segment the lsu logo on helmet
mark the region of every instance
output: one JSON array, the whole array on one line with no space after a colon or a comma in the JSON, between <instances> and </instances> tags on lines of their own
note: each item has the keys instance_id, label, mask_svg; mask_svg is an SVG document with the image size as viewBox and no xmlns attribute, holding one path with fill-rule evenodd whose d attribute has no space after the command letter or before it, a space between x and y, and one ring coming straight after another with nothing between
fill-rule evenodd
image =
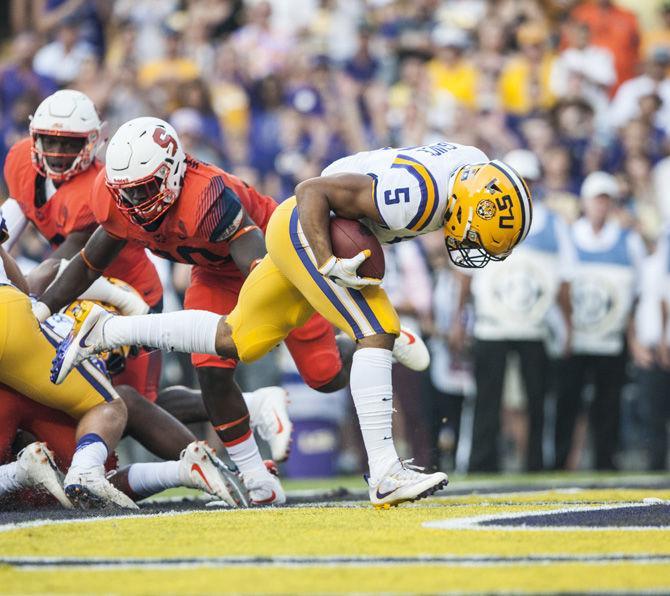
<instances>
[{"instance_id":1,"label":"lsu logo on helmet","mask_svg":"<svg viewBox=\"0 0 670 596\"><path fill-rule=\"evenodd\" d=\"M514 247L526 237L530 228L532 217L532 204L529 190L522 178L509 166L497 160L488 163L468 165L457 171L452 179L452 184L444 230L446 243L450 257L456 265L469 268L483 267L491 260L502 260L508 256Z\"/></svg>"}]
</instances>

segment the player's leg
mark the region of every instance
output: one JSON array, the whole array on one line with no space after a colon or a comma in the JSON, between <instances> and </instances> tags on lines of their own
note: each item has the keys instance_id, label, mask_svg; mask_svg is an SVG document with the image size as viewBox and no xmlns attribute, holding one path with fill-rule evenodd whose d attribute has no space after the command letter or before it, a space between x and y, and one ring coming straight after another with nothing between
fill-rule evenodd
<instances>
[{"instance_id":1,"label":"player's leg","mask_svg":"<svg viewBox=\"0 0 670 596\"><path fill-rule=\"evenodd\" d=\"M170 488L185 487L201 490L224 502L231 507L248 507L248 500L235 478L234 474L226 470L223 463L218 459L213 449L204 441L193 441L186 445L177 458L163 462L134 463L118 471L110 477L111 483L135 501L140 500Z\"/></svg>"},{"instance_id":2,"label":"player's leg","mask_svg":"<svg viewBox=\"0 0 670 596\"><path fill-rule=\"evenodd\" d=\"M19 394L10 388L0 384L0 464L4 464L14 460L14 454L12 450L12 445L16 437L22 415L20 404Z\"/></svg>"},{"instance_id":3,"label":"player's leg","mask_svg":"<svg viewBox=\"0 0 670 596\"><path fill-rule=\"evenodd\" d=\"M163 460L178 460L181 452L188 445L197 440L191 431L169 413L147 399L130 386L124 385L116 387L128 410L128 419L126 427L126 433L136 440L152 453Z\"/></svg>"},{"instance_id":4,"label":"player's leg","mask_svg":"<svg viewBox=\"0 0 670 596\"><path fill-rule=\"evenodd\" d=\"M250 423L250 413L234 375L238 360L232 358L224 359L218 356L193 353L191 359L196 368L204 402L208 417L232 460L238 468L248 490L253 503L282 503L285 499L281 486L275 477L269 473L261 457ZM229 277L195 266L192 271L191 283L186 293L184 304L186 308L212 311L220 315L228 315L236 306L244 279L240 276Z\"/></svg>"},{"instance_id":5,"label":"player's leg","mask_svg":"<svg viewBox=\"0 0 670 596\"><path fill-rule=\"evenodd\" d=\"M340 342L344 345L344 349L350 347L348 357L349 363L342 359L340 348L336 339L333 325L316 312L304 325L294 330L287 336L285 343L296 365L301 376L307 385L316 390L327 393L343 388L348 384L351 359L355 347L353 342L348 338Z\"/></svg>"},{"instance_id":6,"label":"player's leg","mask_svg":"<svg viewBox=\"0 0 670 596\"><path fill-rule=\"evenodd\" d=\"M302 295L281 273L269 258L265 258L252 271L243 285L236 309L227 317L203 310L187 310L168 313L121 317L114 316L92 302L83 301L75 316L75 324L71 333L60 345L53 361L51 380L59 385L80 362L100 352L124 345L142 345L168 351L203 354L251 362L256 360L281 343L292 329L303 324L315 312ZM234 313L238 315L233 326Z\"/></svg>"},{"instance_id":7,"label":"player's leg","mask_svg":"<svg viewBox=\"0 0 670 596\"><path fill-rule=\"evenodd\" d=\"M32 414L30 405L41 406L32 402L11 389L0 385L0 464L0 499L22 489L28 489L51 494L67 508L72 506L64 493L52 452L45 443L33 443L25 447L15 459L12 453L12 444L23 421Z\"/></svg>"},{"instance_id":8,"label":"player's leg","mask_svg":"<svg viewBox=\"0 0 670 596\"><path fill-rule=\"evenodd\" d=\"M272 458L275 462L281 462L288 458L290 437L292 424L288 416L286 391L281 387L264 387L252 392L243 392L242 395L249 411L251 429L257 432L270 446ZM162 389L159 394L156 404L170 413L184 424L203 422L208 422L209 418L204 403L201 390L181 386L173 386Z\"/></svg>"},{"instance_id":9,"label":"player's leg","mask_svg":"<svg viewBox=\"0 0 670 596\"><path fill-rule=\"evenodd\" d=\"M361 291L340 287L320 274L313 254L302 231L294 201L289 200L282 204L275 212L268 226L266 237L268 255L276 266L317 312L357 341L357 349L353 356L350 385L367 453L370 470L370 496L374 504L382 506L420 498L446 485L447 477L444 473L422 474L399 461L392 439L393 392L391 371L394 342L400 331L399 319L384 290L378 287L368 287Z\"/></svg>"},{"instance_id":10,"label":"player's leg","mask_svg":"<svg viewBox=\"0 0 670 596\"><path fill-rule=\"evenodd\" d=\"M135 506L126 497L111 487L104 477L104 464L108 454L117 444L126 422L126 408L103 373L90 363L84 363L59 387L48 382L47 373L57 340L47 334L48 330L42 330L33 315L28 297L13 288L0 288L0 317L2 328L3 351L0 360L0 379L15 390L35 401L59 410L78 420L76 450L65 482L67 491L69 486L74 499L79 495L124 506Z\"/></svg>"},{"instance_id":11,"label":"player's leg","mask_svg":"<svg viewBox=\"0 0 670 596\"><path fill-rule=\"evenodd\" d=\"M159 391L157 399L155 403L180 421L185 424L200 423L209 421L208 415L203 400L201 390L179 385L164 388Z\"/></svg>"}]
</instances>

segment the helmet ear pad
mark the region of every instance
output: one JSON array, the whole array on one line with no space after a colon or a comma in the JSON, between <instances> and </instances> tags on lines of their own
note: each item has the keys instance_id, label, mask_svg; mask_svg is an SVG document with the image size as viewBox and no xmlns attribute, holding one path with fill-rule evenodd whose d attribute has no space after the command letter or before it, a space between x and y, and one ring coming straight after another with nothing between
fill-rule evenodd
<instances>
[{"instance_id":1,"label":"helmet ear pad","mask_svg":"<svg viewBox=\"0 0 670 596\"><path fill-rule=\"evenodd\" d=\"M472 250L478 264L463 265L461 266L484 266L488 260L501 260L507 257L515 246L524 238L528 231L532 215L532 205L528 188L519 176L501 162L494 161L484 164L476 164L465 166L456 172L453 180L445 228L445 240L448 246L457 251L456 257L466 262L473 260L467 257ZM483 255L487 255L489 259L484 259Z\"/></svg>"}]
</instances>

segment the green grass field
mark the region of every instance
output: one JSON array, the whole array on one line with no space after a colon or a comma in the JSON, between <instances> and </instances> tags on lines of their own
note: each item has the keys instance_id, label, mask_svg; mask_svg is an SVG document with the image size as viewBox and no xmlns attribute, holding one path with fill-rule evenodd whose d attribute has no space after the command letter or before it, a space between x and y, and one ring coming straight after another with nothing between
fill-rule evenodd
<instances>
[{"instance_id":1,"label":"green grass field","mask_svg":"<svg viewBox=\"0 0 670 596\"><path fill-rule=\"evenodd\" d=\"M454 479L444 496L379 512L364 501L324 502L326 497L291 507L233 511L204 508L170 513L75 520L37 521L0 526L0 591L4 593L212 593L397 592L486 593L670 592L670 489L667 477L647 476L542 475ZM286 483L295 496L308 489L327 491L336 487L363 488L359 479L334 480Z\"/></svg>"}]
</instances>

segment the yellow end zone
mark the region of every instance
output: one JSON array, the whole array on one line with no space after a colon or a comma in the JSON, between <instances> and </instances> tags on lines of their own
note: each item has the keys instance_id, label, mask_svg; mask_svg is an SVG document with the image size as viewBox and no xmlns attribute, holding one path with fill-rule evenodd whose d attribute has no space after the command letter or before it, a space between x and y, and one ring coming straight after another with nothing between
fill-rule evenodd
<instances>
[{"instance_id":1,"label":"yellow end zone","mask_svg":"<svg viewBox=\"0 0 670 596\"><path fill-rule=\"evenodd\" d=\"M40 569L7 567L0 569L0 590L8 592L179 592L245 591L282 592L307 591L490 591L661 590L670 590L670 564L653 557L670 558L670 531L666 529L633 530L588 528L575 530L524 529L431 529L421 526L424 522L498 514L556 510L576 505L596 508L602 505L640 503L647 497L670 501L670 490L621 490L548 491L432 499L386 511L376 511L369 506L315 507L230 511L200 511L186 514L73 522L10 529L0 532L0 556L6 558L153 559L164 568L88 569L84 568ZM403 564L324 566L317 561L297 567L256 565L240 567L202 566L179 568L169 564L170 558L229 557L327 557L332 556L407 557L412 560ZM496 561L414 564L412 556L493 557ZM637 557L637 561L597 561L599 556ZM568 562L527 560L544 556L573 558ZM591 557L590 563L578 562L580 557Z\"/></svg>"}]
</instances>

